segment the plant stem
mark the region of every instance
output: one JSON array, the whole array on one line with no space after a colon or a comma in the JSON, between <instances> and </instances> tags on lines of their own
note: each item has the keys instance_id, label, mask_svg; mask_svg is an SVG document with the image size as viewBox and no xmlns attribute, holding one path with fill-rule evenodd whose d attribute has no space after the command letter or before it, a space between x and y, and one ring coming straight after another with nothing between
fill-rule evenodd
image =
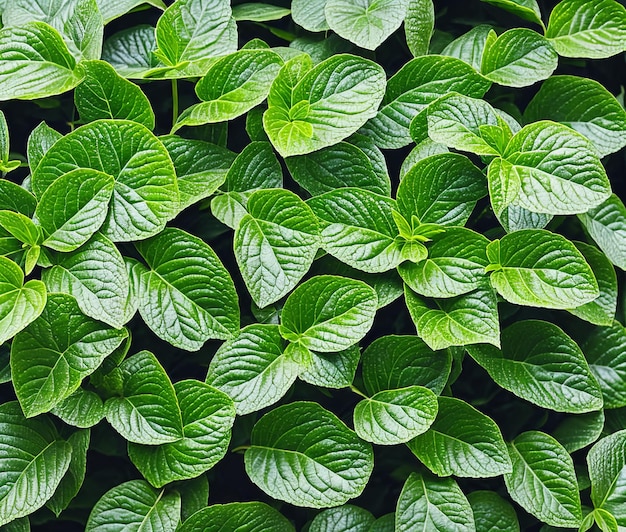
<instances>
[{"instance_id":1,"label":"plant stem","mask_svg":"<svg viewBox=\"0 0 626 532\"><path fill-rule=\"evenodd\" d=\"M366 399L368 399L370 398L353 385L350 385L349 389L358 395Z\"/></svg>"},{"instance_id":2,"label":"plant stem","mask_svg":"<svg viewBox=\"0 0 626 532\"><path fill-rule=\"evenodd\" d=\"M176 123L178 117L179 107L178 88L177 79L171 79L172 91L172 129Z\"/></svg>"}]
</instances>

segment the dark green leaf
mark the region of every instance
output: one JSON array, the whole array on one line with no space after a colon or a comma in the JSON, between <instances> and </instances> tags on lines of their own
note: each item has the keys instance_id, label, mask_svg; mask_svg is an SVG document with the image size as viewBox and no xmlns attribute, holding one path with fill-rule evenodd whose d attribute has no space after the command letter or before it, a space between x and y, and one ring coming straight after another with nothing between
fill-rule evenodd
<instances>
[{"instance_id":1,"label":"dark green leaf","mask_svg":"<svg viewBox=\"0 0 626 532\"><path fill-rule=\"evenodd\" d=\"M591 498L596 508L600 508L612 513L619 525L626 526L626 487L623 480L626 469L626 430L621 430L602 439L591 448L587 457L588 470L591 481Z\"/></svg>"},{"instance_id":2,"label":"dark green leaf","mask_svg":"<svg viewBox=\"0 0 626 532\"><path fill-rule=\"evenodd\" d=\"M490 4L495 5L520 17L543 26L541 19L541 13L536 0L481 0Z\"/></svg>"},{"instance_id":3,"label":"dark green leaf","mask_svg":"<svg viewBox=\"0 0 626 532\"><path fill-rule=\"evenodd\" d=\"M248 502L242 503L236 502L234 503L212 505L197 512L185 521L183 525L177 528L177 532L264 532L268 530L275 532L294 532L294 526L275 509L265 503L257 502Z\"/></svg>"},{"instance_id":4,"label":"dark green leaf","mask_svg":"<svg viewBox=\"0 0 626 532\"><path fill-rule=\"evenodd\" d=\"M262 3L252 2L233 6L233 16L236 21L250 21L261 22L278 20L290 14L290 10L282 7Z\"/></svg>"},{"instance_id":5,"label":"dark green leaf","mask_svg":"<svg viewBox=\"0 0 626 532\"><path fill-rule=\"evenodd\" d=\"M126 78L143 78L161 64L152 52L156 47L155 27L146 25L141 25L124 29L110 36L104 43L101 59L113 66L117 73Z\"/></svg>"},{"instance_id":6,"label":"dark green leaf","mask_svg":"<svg viewBox=\"0 0 626 532\"><path fill-rule=\"evenodd\" d=\"M585 447L596 441L602 433L604 427L605 417L603 409L598 411L566 417L552 432L553 437L557 439L570 454Z\"/></svg>"},{"instance_id":7,"label":"dark green leaf","mask_svg":"<svg viewBox=\"0 0 626 532\"><path fill-rule=\"evenodd\" d=\"M372 526L375 520L374 516L368 511L362 508L351 505L345 505L338 507L325 510L316 515L309 527L309 532L370 532Z\"/></svg>"},{"instance_id":8,"label":"dark green leaf","mask_svg":"<svg viewBox=\"0 0 626 532\"><path fill-rule=\"evenodd\" d=\"M105 414L103 401L97 393L81 388L79 388L69 396L54 407L51 412L68 424L80 428L88 428L97 424L104 418Z\"/></svg>"},{"instance_id":9,"label":"dark green leaf","mask_svg":"<svg viewBox=\"0 0 626 532\"><path fill-rule=\"evenodd\" d=\"M360 358L360 351L358 346L352 346L347 349L339 352L329 353L318 353L309 351L310 362L304 371L300 368L299 378L304 381L314 385L329 388L342 388L350 386L354 379L355 374Z\"/></svg>"}]
</instances>

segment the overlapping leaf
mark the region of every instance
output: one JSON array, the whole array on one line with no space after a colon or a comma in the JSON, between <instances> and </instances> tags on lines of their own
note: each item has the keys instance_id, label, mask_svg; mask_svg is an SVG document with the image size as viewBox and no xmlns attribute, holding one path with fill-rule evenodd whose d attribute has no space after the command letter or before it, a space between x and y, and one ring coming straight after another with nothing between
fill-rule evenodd
<instances>
[{"instance_id":1,"label":"overlapping leaf","mask_svg":"<svg viewBox=\"0 0 626 532\"><path fill-rule=\"evenodd\" d=\"M591 498L596 508L600 508L612 513L619 525L623 526L626 522L626 514L624 503L626 496L626 487L623 480L626 469L626 431L620 430L602 439L592 447L588 455L587 460L591 485Z\"/></svg>"},{"instance_id":2,"label":"overlapping leaf","mask_svg":"<svg viewBox=\"0 0 626 532\"><path fill-rule=\"evenodd\" d=\"M520 532L520 525L516 513L511 504L501 497L494 491L473 491L467 497L472 509L477 530L483 530L491 532Z\"/></svg>"},{"instance_id":3,"label":"overlapping leaf","mask_svg":"<svg viewBox=\"0 0 626 532\"><path fill-rule=\"evenodd\" d=\"M294 532L294 526L274 508L262 502L248 502L242 503L237 502L225 504L215 504L202 509L191 516L178 528L178 532L233 532L245 530L247 532L263 532L269 528L276 532Z\"/></svg>"},{"instance_id":4,"label":"overlapping leaf","mask_svg":"<svg viewBox=\"0 0 626 532\"><path fill-rule=\"evenodd\" d=\"M362 508L352 505L345 505L338 507L325 510L316 515L311 524L309 530L311 532L370 532L375 519L373 515L368 511Z\"/></svg>"}]
</instances>

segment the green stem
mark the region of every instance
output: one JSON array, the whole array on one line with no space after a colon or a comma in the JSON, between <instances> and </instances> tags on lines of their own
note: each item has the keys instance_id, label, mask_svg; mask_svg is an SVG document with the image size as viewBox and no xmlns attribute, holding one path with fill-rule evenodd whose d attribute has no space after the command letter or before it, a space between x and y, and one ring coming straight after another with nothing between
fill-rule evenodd
<instances>
[{"instance_id":1,"label":"green stem","mask_svg":"<svg viewBox=\"0 0 626 532\"><path fill-rule=\"evenodd\" d=\"M368 399L370 398L353 385L350 385L350 390L360 396L366 399Z\"/></svg>"},{"instance_id":2,"label":"green stem","mask_svg":"<svg viewBox=\"0 0 626 532\"><path fill-rule=\"evenodd\" d=\"M241 452L246 450L250 448L252 446L248 445L241 445L231 450L231 452L235 453L236 452Z\"/></svg>"},{"instance_id":3,"label":"green stem","mask_svg":"<svg viewBox=\"0 0 626 532\"><path fill-rule=\"evenodd\" d=\"M177 79L171 79L172 89L172 129L174 126L178 118L179 108L178 88Z\"/></svg>"}]
</instances>

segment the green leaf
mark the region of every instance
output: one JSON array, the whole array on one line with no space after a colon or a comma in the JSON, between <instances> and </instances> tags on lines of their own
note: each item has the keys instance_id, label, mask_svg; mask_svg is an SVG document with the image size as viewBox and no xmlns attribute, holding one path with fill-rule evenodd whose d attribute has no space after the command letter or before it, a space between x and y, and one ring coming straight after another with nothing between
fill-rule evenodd
<instances>
[{"instance_id":1,"label":"green leaf","mask_svg":"<svg viewBox=\"0 0 626 532\"><path fill-rule=\"evenodd\" d=\"M156 28L156 37L157 49L154 54L167 65L177 67L190 63L186 68L186 74L179 72L179 76L193 75L197 76L205 74L213 58L234 52L237 48L237 30L232 14L230 4L227 0L179 0L167 8L158 20Z\"/></svg>"},{"instance_id":2,"label":"green leaf","mask_svg":"<svg viewBox=\"0 0 626 532\"><path fill-rule=\"evenodd\" d=\"M434 6L433 0L409 0L407 12L404 22L404 28L406 41L410 51L416 57L428 54L430 40L433 34L435 17Z\"/></svg>"},{"instance_id":3,"label":"green leaf","mask_svg":"<svg viewBox=\"0 0 626 532\"><path fill-rule=\"evenodd\" d=\"M465 402L451 397L438 397L438 414L429 429L424 433L414 438L407 444L409 448L429 469L439 476L455 475L461 477L481 478L497 476L511 471L511 465L500 430L494 421Z\"/></svg>"},{"instance_id":4,"label":"green leaf","mask_svg":"<svg viewBox=\"0 0 626 532\"><path fill-rule=\"evenodd\" d=\"M58 251L69 252L75 250L89 240L105 221L115 184L113 177L100 171L87 168L76 168L56 179L46 190L42 195L37 207L35 215L46 236L43 242L45 246Z\"/></svg>"},{"instance_id":5,"label":"green leaf","mask_svg":"<svg viewBox=\"0 0 626 532\"><path fill-rule=\"evenodd\" d=\"M75 70L76 63L59 33L53 28L42 22L30 22L22 26L1 28L0 34L0 101L15 99L31 99L47 97L65 92L73 88L81 81L81 77Z\"/></svg>"},{"instance_id":6,"label":"green leaf","mask_svg":"<svg viewBox=\"0 0 626 532\"><path fill-rule=\"evenodd\" d=\"M581 346L592 372L600 385L605 408L618 408L626 406L626 329L619 323L615 321L608 327L599 327L586 336Z\"/></svg>"},{"instance_id":7,"label":"green leaf","mask_svg":"<svg viewBox=\"0 0 626 532\"><path fill-rule=\"evenodd\" d=\"M519 522L515 511L511 504L501 497L496 492L490 491L475 491L466 496L472 508L476 529L482 532L520 532L520 527Z\"/></svg>"},{"instance_id":8,"label":"green leaf","mask_svg":"<svg viewBox=\"0 0 626 532\"><path fill-rule=\"evenodd\" d=\"M24 274L21 268L8 258L0 256L0 345L8 340L35 320L42 312L46 303L46 286L40 280L30 280L24 283Z\"/></svg>"},{"instance_id":9,"label":"green leaf","mask_svg":"<svg viewBox=\"0 0 626 532\"><path fill-rule=\"evenodd\" d=\"M31 133L28 138L27 145L27 156L31 172L34 172L45 154L54 143L62 137L60 133L48 126L45 122L41 122ZM34 203L31 214L34 213Z\"/></svg>"},{"instance_id":10,"label":"green leaf","mask_svg":"<svg viewBox=\"0 0 626 532\"><path fill-rule=\"evenodd\" d=\"M355 187L379 194L389 196L391 187L389 177L385 171L382 176L375 170L374 163L363 149L348 142L341 142L332 146L324 148L302 156L289 157L286 161L289 171L298 184L314 196L346 187Z\"/></svg>"},{"instance_id":11,"label":"green leaf","mask_svg":"<svg viewBox=\"0 0 626 532\"><path fill-rule=\"evenodd\" d=\"M416 57L408 62L393 76L389 79L381 107L376 116L367 123L362 131L371 136L379 147L390 149L403 147L411 142L409 127L412 119L432 102L449 92L456 92L479 98L483 96L492 84L479 74L470 66L456 58L433 55Z\"/></svg>"},{"instance_id":12,"label":"green leaf","mask_svg":"<svg viewBox=\"0 0 626 532\"><path fill-rule=\"evenodd\" d=\"M11 360L12 379L17 397L26 416L31 417L50 410L77 389L83 379L94 371L110 353L117 348L129 333L124 329L113 329L82 314L74 298L64 294L49 294L46 305L40 317L18 334L12 343Z\"/></svg>"},{"instance_id":13,"label":"green leaf","mask_svg":"<svg viewBox=\"0 0 626 532\"><path fill-rule=\"evenodd\" d=\"M505 484L511 498L526 510L545 523L558 527L578 527L582 519L580 499L572 459L564 448L553 437L538 431L528 431L517 436L509 445L509 452L513 467L513 472L504 475Z\"/></svg>"},{"instance_id":14,"label":"green leaf","mask_svg":"<svg viewBox=\"0 0 626 532\"><path fill-rule=\"evenodd\" d=\"M151 130L155 127L155 118L149 100L138 86L120 76L109 64L103 61L85 61L80 64L85 72L85 78L76 88L74 94L75 105L83 122L88 122L100 119L120 119L129 120L139 123Z\"/></svg>"},{"instance_id":15,"label":"green leaf","mask_svg":"<svg viewBox=\"0 0 626 532\"><path fill-rule=\"evenodd\" d=\"M360 358L360 350L356 345L342 351L331 353L318 353L309 351L310 358L310 362L304 371L300 368L299 378L304 381L315 386L330 388L342 388L350 386L354 380L355 374Z\"/></svg>"},{"instance_id":16,"label":"green leaf","mask_svg":"<svg viewBox=\"0 0 626 532\"><path fill-rule=\"evenodd\" d=\"M435 394L427 388L420 386L410 386L405 388L381 391L368 398L361 401L354 408L354 425L356 433L363 439L379 445L394 445L405 443L426 431L431 426L437 414L437 399Z\"/></svg>"},{"instance_id":17,"label":"green leaf","mask_svg":"<svg viewBox=\"0 0 626 532\"><path fill-rule=\"evenodd\" d=\"M83 388L79 388L69 396L54 407L51 412L68 424L80 428L89 428L99 423L105 416L104 404L99 395Z\"/></svg>"},{"instance_id":18,"label":"green leaf","mask_svg":"<svg viewBox=\"0 0 626 532\"><path fill-rule=\"evenodd\" d=\"M7 173L19 167L21 161L17 160L10 160L10 146L8 125L4 113L0 110L0 171Z\"/></svg>"},{"instance_id":19,"label":"green leaf","mask_svg":"<svg viewBox=\"0 0 626 532\"><path fill-rule=\"evenodd\" d=\"M251 446L245 453L245 467L250 479L266 493L274 498L299 506L318 508L340 505L361 494L373 469L373 453L370 445L363 442L334 415L316 403L297 402L278 407L263 416L255 425L251 435Z\"/></svg>"},{"instance_id":20,"label":"green leaf","mask_svg":"<svg viewBox=\"0 0 626 532\"><path fill-rule=\"evenodd\" d=\"M154 355L147 351L142 351L125 360L119 367L123 380L123 389L122 396L109 398L105 404L107 421L129 442L151 445L158 445L177 441L183 439L183 423L180 409L174 388L167 374Z\"/></svg>"},{"instance_id":21,"label":"green leaf","mask_svg":"<svg viewBox=\"0 0 626 532\"><path fill-rule=\"evenodd\" d=\"M137 248L149 267L139 266L140 284L138 294L140 314L148 326L160 337L175 346L195 352L210 338L227 339L239 329L239 315L238 300L233 281L215 253L204 241L179 229L168 228L153 238L137 243Z\"/></svg>"},{"instance_id":22,"label":"green leaf","mask_svg":"<svg viewBox=\"0 0 626 532\"><path fill-rule=\"evenodd\" d=\"M516 28L504 32L494 40L487 39L481 62L481 73L488 79L500 85L512 87L526 87L551 76L558 64L558 56L550 41L541 35L529 29L523 28Z\"/></svg>"},{"instance_id":23,"label":"green leaf","mask_svg":"<svg viewBox=\"0 0 626 532\"><path fill-rule=\"evenodd\" d=\"M398 271L406 284L415 292L423 296L439 298L455 297L479 288L485 282L485 268L488 264L486 249L489 242L483 235L462 227L451 227L441 234L433 237L433 242L428 248L428 258L416 264L405 262L398 267Z\"/></svg>"},{"instance_id":24,"label":"green leaf","mask_svg":"<svg viewBox=\"0 0 626 532\"><path fill-rule=\"evenodd\" d=\"M310 532L370 532L375 519L373 515L368 511L362 508L351 505L345 505L338 507L325 510L317 514L311 523L308 530Z\"/></svg>"},{"instance_id":25,"label":"green leaf","mask_svg":"<svg viewBox=\"0 0 626 532\"><path fill-rule=\"evenodd\" d=\"M448 351L433 352L418 336L409 336L389 335L377 338L364 351L362 357L362 374L365 388L371 396L385 390L394 390L415 385L428 388L438 395L442 392L451 369L451 357Z\"/></svg>"},{"instance_id":26,"label":"green leaf","mask_svg":"<svg viewBox=\"0 0 626 532\"><path fill-rule=\"evenodd\" d=\"M417 530L440 532L475 532L472 509L467 499L454 480L450 478L441 479L415 473L411 473L404 485L399 497L396 510L395 527L395 532L411 532Z\"/></svg>"},{"instance_id":27,"label":"green leaf","mask_svg":"<svg viewBox=\"0 0 626 532\"><path fill-rule=\"evenodd\" d=\"M345 349L360 340L370 330L377 307L377 297L375 291L364 282L336 276L323 275L314 277L299 285L287 299L284 305L281 318L280 333L287 340L295 342L314 351L325 352L333 352Z\"/></svg>"},{"instance_id":28,"label":"green leaf","mask_svg":"<svg viewBox=\"0 0 626 532\"><path fill-rule=\"evenodd\" d=\"M459 346L478 343L487 343L500 346L500 337L496 295L490 287L484 286L470 293L447 299L438 299L432 307L405 285L405 300L412 319L416 327L418 336L433 350L443 349L452 346Z\"/></svg>"},{"instance_id":29,"label":"green leaf","mask_svg":"<svg viewBox=\"0 0 626 532\"><path fill-rule=\"evenodd\" d=\"M317 217L321 227L322 247L333 256L356 269L371 273L380 273L394 268L405 259L402 254L403 241L398 238L398 232L392 214L396 204L392 199L369 191L357 188L342 188L312 198L307 202Z\"/></svg>"},{"instance_id":30,"label":"green leaf","mask_svg":"<svg viewBox=\"0 0 626 532\"><path fill-rule=\"evenodd\" d=\"M134 122L122 120L98 120L77 129L56 142L43 157L32 177L32 183L35 194L40 198L55 180L77 168L90 168L115 177L115 186L108 215L101 232L114 241L129 241L146 238L161 231L167 222L178 212L179 196L174 167L167 151L160 141L144 126ZM67 159L67 153L72 153L72 159Z\"/></svg>"},{"instance_id":31,"label":"green leaf","mask_svg":"<svg viewBox=\"0 0 626 532\"><path fill-rule=\"evenodd\" d=\"M332 30L342 37L365 49L374 50L394 32L402 24L407 12L409 0L360 0L356 2L345 0L327 0L324 11L327 23Z\"/></svg>"},{"instance_id":32,"label":"green leaf","mask_svg":"<svg viewBox=\"0 0 626 532\"><path fill-rule=\"evenodd\" d=\"M155 28L146 24L127 28L112 35L104 42L101 59L111 65L116 70L118 74L126 78L142 78L159 71L168 69L158 68L163 66L152 52L156 47Z\"/></svg>"},{"instance_id":33,"label":"green leaf","mask_svg":"<svg viewBox=\"0 0 626 532\"><path fill-rule=\"evenodd\" d=\"M590 235L598 245L611 262L623 270L626 270L626 251L623 246L624 238L626 238L626 208L617 195L612 194L609 198L599 205L578 216L583 225Z\"/></svg>"},{"instance_id":34,"label":"green leaf","mask_svg":"<svg viewBox=\"0 0 626 532\"><path fill-rule=\"evenodd\" d=\"M35 246L41 243L42 239L42 234L40 228L28 217L18 212L7 210L0 210L0 227L5 230L21 242L30 246Z\"/></svg>"},{"instance_id":35,"label":"green leaf","mask_svg":"<svg viewBox=\"0 0 626 532\"><path fill-rule=\"evenodd\" d=\"M60 439L54 426L48 418L25 419L17 402L13 401L0 404L0 432L3 436L3 449L0 460L0 526L19 518L26 516L43 506L51 498L69 467L72 450L70 444Z\"/></svg>"},{"instance_id":36,"label":"green leaf","mask_svg":"<svg viewBox=\"0 0 626 532\"><path fill-rule=\"evenodd\" d=\"M287 349L288 344L280 335L278 326L269 324L252 324L242 329L236 337L227 341L217 350L209 365L206 382L229 395L234 402L238 414L243 415L260 410L274 403L284 396L297 377L301 369L298 359L294 357L293 348Z\"/></svg>"},{"instance_id":37,"label":"green leaf","mask_svg":"<svg viewBox=\"0 0 626 532\"><path fill-rule=\"evenodd\" d=\"M89 447L90 437L90 430L80 430L71 434L67 441L72 446L71 458L68 470L56 490L53 497L45 504L55 515L58 518L61 512L67 508L79 491L85 478L87 453Z\"/></svg>"},{"instance_id":38,"label":"green leaf","mask_svg":"<svg viewBox=\"0 0 626 532\"><path fill-rule=\"evenodd\" d=\"M6 179L0 179L0 210L8 210L23 214L25 216L32 217L36 209L37 201L35 197L28 191L24 188Z\"/></svg>"},{"instance_id":39,"label":"green leaf","mask_svg":"<svg viewBox=\"0 0 626 532\"><path fill-rule=\"evenodd\" d=\"M279 20L283 18L291 13L290 9L268 4L253 2L236 5L232 7L232 15L236 21L248 21L261 22Z\"/></svg>"},{"instance_id":40,"label":"green leaf","mask_svg":"<svg viewBox=\"0 0 626 532\"><path fill-rule=\"evenodd\" d=\"M130 279L122 256L114 244L98 232L92 239L74 252L55 256L52 268L43 271L42 279L50 292L63 292L76 298L79 308L85 315L104 322L116 328L122 327L128 317L125 311L130 289Z\"/></svg>"},{"instance_id":41,"label":"green leaf","mask_svg":"<svg viewBox=\"0 0 626 532\"><path fill-rule=\"evenodd\" d=\"M230 433L235 417L235 410L232 400L224 393L204 383L191 379L177 382L174 387L182 415L183 435L180 440L160 445L138 445L130 442L128 450L130 459L149 482L157 488L174 481L195 478L211 468L225 456L230 440Z\"/></svg>"},{"instance_id":42,"label":"green leaf","mask_svg":"<svg viewBox=\"0 0 626 532\"><path fill-rule=\"evenodd\" d=\"M296 81L292 77L293 64L287 63L279 73L271 88L268 98L268 108L263 117L264 127L273 145L283 157L306 154L337 143L354 133L370 118L374 116L384 93L386 81L383 69L376 63L353 55L338 54L312 68Z\"/></svg>"},{"instance_id":43,"label":"green leaf","mask_svg":"<svg viewBox=\"0 0 626 532\"><path fill-rule=\"evenodd\" d=\"M172 135L159 138L168 151L173 162L177 177L177 181L180 194L180 202L179 209L182 210L205 198L210 197L223 184L229 169L236 156L229 150L217 145L199 140L187 139Z\"/></svg>"},{"instance_id":44,"label":"green leaf","mask_svg":"<svg viewBox=\"0 0 626 532\"><path fill-rule=\"evenodd\" d=\"M465 33L455 39L446 46L441 53L445 56L455 57L465 62L473 67L476 71L480 71L482 59L487 40L496 38L495 32L491 26L486 24L480 24L475 26Z\"/></svg>"},{"instance_id":45,"label":"green leaf","mask_svg":"<svg viewBox=\"0 0 626 532\"><path fill-rule=\"evenodd\" d=\"M563 0L555 6L550 15L546 36L560 55L565 57L588 58L600 59L612 56L626 50L626 8L613 0Z\"/></svg>"},{"instance_id":46,"label":"green leaf","mask_svg":"<svg viewBox=\"0 0 626 532\"><path fill-rule=\"evenodd\" d=\"M508 301L516 304L548 308L565 309L574 308L596 299L599 295L598 286L592 271L582 255L573 244L562 236L545 230L521 230L505 235L502 239L491 242L487 247L487 253L490 263L487 271L492 271L490 278L492 286Z\"/></svg>"},{"instance_id":47,"label":"green leaf","mask_svg":"<svg viewBox=\"0 0 626 532\"><path fill-rule=\"evenodd\" d=\"M252 50L244 49L223 57L212 64L205 75L197 84L195 90L202 103L196 104L185 110L178 118L171 131L175 131L184 126L195 126L204 124L231 120L245 113L266 99L273 81L277 75L283 63L279 55L270 50Z\"/></svg>"},{"instance_id":48,"label":"green leaf","mask_svg":"<svg viewBox=\"0 0 626 532\"><path fill-rule=\"evenodd\" d=\"M408 172L420 161L434 155L438 155L450 152L445 145L437 143L427 138L416 145L409 153L402 163L399 175L401 182Z\"/></svg>"},{"instance_id":49,"label":"green leaf","mask_svg":"<svg viewBox=\"0 0 626 532\"><path fill-rule=\"evenodd\" d=\"M294 193L284 189L268 189L254 192L248 199L247 206L248 214L242 218L234 236L234 249L236 260L247 288L255 303L260 307L264 307L278 300L291 291L308 271L315 257L319 244L319 231L317 221L309 206Z\"/></svg>"},{"instance_id":50,"label":"green leaf","mask_svg":"<svg viewBox=\"0 0 626 532\"><path fill-rule=\"evenodd\" d=\"M310 32L321 32L330 29L325 17L325 10L326 0L293 0L291 7L292 11L292 17L294 22Z\"/></svg>"},{"instance_id":51,"label":"green leaf","mask_svg":"<svg viewBox=\"0 0 626 532\"><path fill-rule=\"evenodd\" d=\"M599 83L591 79L565 75L553 76L546 80L526 108L524 115L528 122L546 119L562 123L576 130L587 137L594 145L598 153L602 157L617 151L626 145L626 111L612 94ZM574 102L583 100L586 104L582 108Z\"/></svg>"},{"instance_id":52,"label":"green leaf","mask_svg":"<svg viewBox=\"0 0 626 532\"><path fill-rule=\"evenodd\" d=\"M160 0L97 0L99 10L104 20L105 24L125 14L130 12L137 7L143 4L148 4L163 10L166 8L165 4Z\"/></svg>"},{"instance_id":53,"label":"green leaf","mask_svg":"<svg viewBox=\"0 0 626 532\"><path fill-rule=\"evenodd\" d=\"M568 416L552 431L552 436L559 441L570 454L584 448L597 440L603 432L605 417L603 409L596 411L583 414Z\"/></svg>"},{"instance_id":54,"label":"green leaf","mask_svg":"<svg viewBox=\"0 0 626 532\"><path fill-rule=\"evenodd\" d=\"M546 227L549 222L553 219L553 215L532 212L522 207L512 204L508 204L497 216L500 223L507 233L525 229L542 229ZM505 204L509 199L505 199L500 203ZM493 195L492 196L492 205L495 203ZM489 168L496 167L493 163Z\"/></svg>"},{"instance_id":55,"label":"green leaf","mask_svg":"<svg viewBox=\"0 0 626 532\"><path fill-rule=\"evenodd\" d=\"M468 347L468 352L489 374L498 385L520 397L542 407L562 412L581 413L596 410L602 407L602 394L578 345L557 326L549 322L534 320L517 321L502 331L502 350L485 345Z\"/></svg>"},{"instance_id":56,"label":"green leaf","mask_svg":"<svg viewBox=\"0 0 626 532\"><path fill-rule=\"evenodd\" d=\"M588 470L591 481L591 498L595 507L605 510L613 514L619 525L626 526L626 508L624 504L626 500L626 486L624 482L624 474L626 470L626 430L621 430L602 439L591 448L587 457Z\"/></svg>"},{"instance_id":57,"label":"green leaf","mask_svg":"<svg viewBox=\"0 0 626 532\"><path fill-rule=\"evenodd\" d=\"M233 503L211 505L197 512L188 519L178 528L176 532L263 532L267 530L274 532L295 532L292 524L274 508L262 502L235 502Z\"/></svg>"},{"instance_id":58,"label":"green leaf","mask_svg":"<svg viewBox=\"0 0 626 532\"><path fill-rule=\"evenodd\" d=\"M480 0L489 4L497 6L526 20L537 23L543 27L540 10L536 0Z\"/></svg>"},{"instance_id":59,"label":"green leaf","mask_svg":"<svg viewBox=\"0 0 626 532\"><path fill-rule=\"evenodd\" d=\"M600 294L597 298L586 304L573 309L569 309L569 312L578 317L597 325L610 326L614 321L617 304L618 290L616 273L612 265L606 256L594 246L575 241L576 248L581 252L592 269L594 275L598 283Z\"/></svg>"},{"instance_id":60,"label":"green leaf","mask_svg":"<svg viewBox=\"0 0 626 532\"><path fill-rule=\"evenodd\" d=\"M105 532L124 529L142 531L149 531L174 532L179 524L181 507L180 495L176 492L167 493L163 490L152 488L145 480L131 480L114 487L105 493L94 506L90 514L85 528L86 532Z\"/></svg>"},{"instance_id":61,"label":"green leaf","mask_svg":"<svg viewBox=\"0 0 626 532\"><path fill-rule=\"evenodd\" d=\"M209 487L207 475L201 475L194 479L183 481L174 485L181 496L181 521L184 522L195 513L203 509L207 506L209 495Z\"/></svg>"}]
</instances>

